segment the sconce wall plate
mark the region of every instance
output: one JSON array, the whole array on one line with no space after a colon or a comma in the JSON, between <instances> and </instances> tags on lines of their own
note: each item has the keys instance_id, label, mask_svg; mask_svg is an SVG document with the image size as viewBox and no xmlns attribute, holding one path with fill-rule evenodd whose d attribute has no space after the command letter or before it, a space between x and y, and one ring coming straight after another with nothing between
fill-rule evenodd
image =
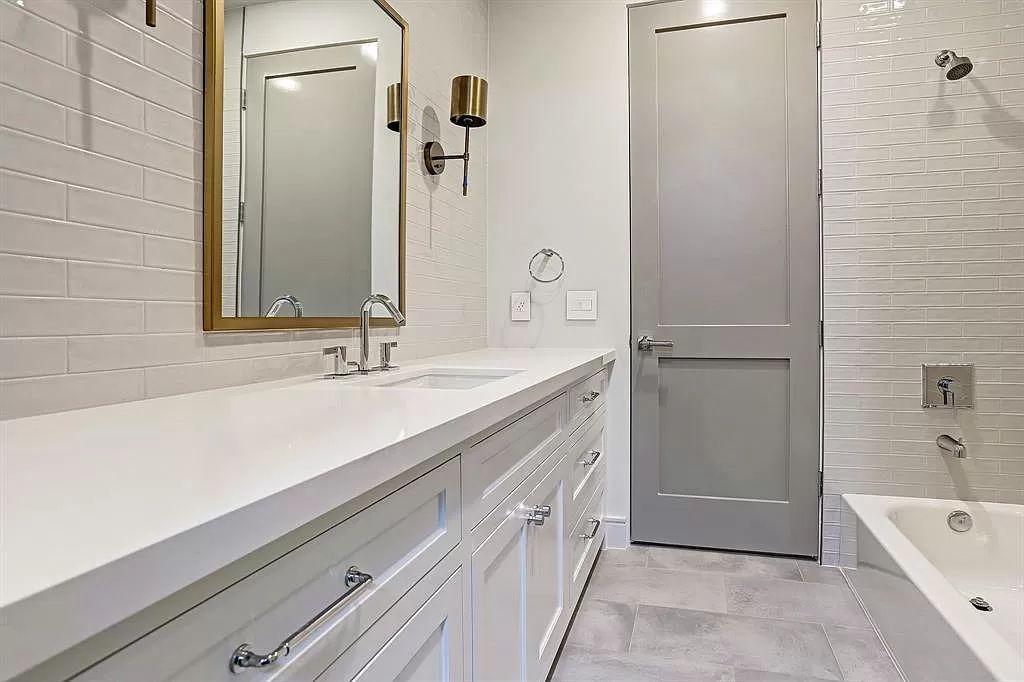
<instances>
[{"instance_id":1,"label":"sconce wall plate","mask_svg":"<svg viewBox=\"0 0 1024 682\"><path fill-rule=\"evenodd\" d=\"M423 149L424 163L428 174L433 176L440 175L445 170L446 162L443 147L440 142L432 141L425 144Z\"/></svg>"}]
</instances>

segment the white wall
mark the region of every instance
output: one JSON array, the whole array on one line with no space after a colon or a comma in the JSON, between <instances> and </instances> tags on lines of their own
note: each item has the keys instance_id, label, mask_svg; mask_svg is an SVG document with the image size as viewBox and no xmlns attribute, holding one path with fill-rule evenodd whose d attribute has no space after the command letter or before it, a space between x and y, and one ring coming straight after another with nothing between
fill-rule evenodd
<instances>
[{"instance_id":1,"label":"white wall","mask_svg":"<svg viewBox=\"0 0 1024 682\"><path fill-rule=\"evenodd\" d=\"M145 28L143 2L116 0L49 0L20 6L0 0L0 318L0 419L205 389L320 371L322 346L355 342L352 331L204 334L199 326L201 209L202 5L192 0L161 0L157 29ZM477 182L468 201L460 196L460 174L449 172L439 180L423 177L417 153L424 119L447 110L451 76L465 72L487 74L487 7L484 0L403 0L391 4L410 22L412 34L407 279L408 325L400 334L399 360L481 347L486 343L486 184ZM475 178L483 177L486 160L485 131L474 138ZM461 146L461 131L444 118L436 127L450 148Z\"/></svg>"},{"instance_id":2,"label":"white wall","mask_svg":"<svg viewBox=\"0 0 1024 682\"><path fill-rule=\"evenodd\" d=\"M603 0L491 0L490 81L488 247L488 323L490 346L610 346L619 350L609 395L609 461L607 514L625 519L629 513L629 332L627 46L625 1ZM554 248L566 259L565 276L555 284L544 285L533 282L526 271L529 258L542 247ZM565 321L565 290L598 289L599 316L597 322ZM532 291L532 322L510 322L509 293ZM620 543L629 538L624 525L609 525L610 541Z\"/></svg>"},{"instance_id":3,"label":"white wall","mask_svg":"<svg viewBox=\"0 0 1024 682\"><path fill-rule=\"evenodd\" d=\"M826 562L851 562L855 551L852 521L842 525L839 496L844 491L1024 503L1024 4L1016 0L917 1L860 3L825 0L823 30L823 142L825 222L826 406L825 443L826 506L823 548ZM970 362L977 367L977 410L922 410L920 364L927 362ZM947 47L974 59L975 69L966 79L949 83L932 61L936 52ZM934 441L942 432L966 439L969 459L956 460L940 455Z\"/></svg>"}]
</instances>

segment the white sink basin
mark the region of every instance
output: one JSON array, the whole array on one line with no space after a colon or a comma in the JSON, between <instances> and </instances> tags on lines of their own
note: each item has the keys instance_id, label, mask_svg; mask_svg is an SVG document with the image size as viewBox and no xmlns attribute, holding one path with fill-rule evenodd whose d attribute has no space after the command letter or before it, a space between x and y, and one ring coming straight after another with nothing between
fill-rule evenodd
<instances>
[{"instance_id":1,"label":"white sink basin","mask_svg":"<svg viewBox=\"0 0 1024 682\"><path fill-rule=\"evenodd\" d=\"M373 385L381 387L435 389L450 390L462 390L475 388L515 374L522 370L487 369L475 368L426 368L408 373L403 373L401 377L388 378L373 382Z\"/></svg>"}]
</instances>

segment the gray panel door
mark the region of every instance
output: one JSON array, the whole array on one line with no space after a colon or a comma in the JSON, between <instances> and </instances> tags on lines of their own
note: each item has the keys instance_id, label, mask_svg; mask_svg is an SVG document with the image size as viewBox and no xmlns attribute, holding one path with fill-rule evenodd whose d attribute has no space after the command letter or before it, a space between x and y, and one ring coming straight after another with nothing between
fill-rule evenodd
<instances>
[{"instance_id":1,"label":"gray panel door","mask_svg":"<svg viewBox=\"0 0 1024 682\"><path fill-rule=\"evenodd\" d=\"M809 556L817 556L819 517L820 247L818 173L816 6L812 0L735 0L716 4L686 0L629 9L632 321L632 538L637 541ZM665 344L640 351L637 341L644 334Z\"/></svg>"},{"instance_id":2,"label":"gray panel door","mask_svg":"<svg viewBox=\"0 0 1024 682\"><path fill-rule=\"evenodd\" d=\"M354 316L371 287L371 229L376 51L371 43L356 43L246 57L245 168L243 195L246 206L242 246L241 304L244 316L262 316L276 297L290 293L304 303L307 316Z\"/></svg>"}]
</instances>

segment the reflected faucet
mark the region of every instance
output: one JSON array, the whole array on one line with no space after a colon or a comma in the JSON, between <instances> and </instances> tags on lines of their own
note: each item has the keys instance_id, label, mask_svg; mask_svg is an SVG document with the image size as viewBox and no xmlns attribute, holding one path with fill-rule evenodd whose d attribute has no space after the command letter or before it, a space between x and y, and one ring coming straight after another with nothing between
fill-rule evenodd
<instances>
[{"instance_id":1,"label":"reflected faucet","mask_svg":"<svg viewBox=\"0 0 1024 682\"><path fill-rule=\"evenodd\" d=\"M276 317L285 303L291 304L296 317L303 317L304 309L303 304L294 295L288 294L277 297L268 308L265 317Z\"/></svg>"},{"instance_id":2,"label":"reflected faucet","mask_svg":"<svg viewBox=\"0 0 1024 682\"><path fill-rule=\"evenodd\" d=\"M358 371L363 374L370 372L369 361L369 326L371 310L376 303L384 306L389 314L399 326L405 326L406 318L389 297L383 294L371 294L362 302L360 314L360 328L361 334L360 355L358 363Z\"/></svg>"}]
</instances>

